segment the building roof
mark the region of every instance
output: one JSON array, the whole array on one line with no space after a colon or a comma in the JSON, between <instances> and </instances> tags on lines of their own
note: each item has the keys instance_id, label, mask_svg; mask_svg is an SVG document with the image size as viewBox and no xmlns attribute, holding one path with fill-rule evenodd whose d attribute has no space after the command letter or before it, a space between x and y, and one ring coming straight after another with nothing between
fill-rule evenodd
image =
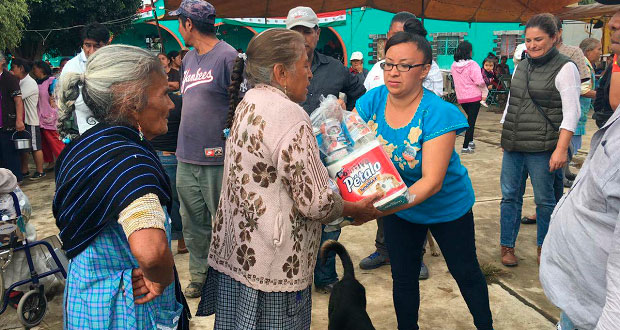
<instances>
[{"instance_id":1,"label":"building roof","mask_svg":"<svg viewBox=\"0 0 620 330\"><path fill-rule=\"evenodd\" d=\"M277 17L286 16L291 8L302 5L311 7L317 12L326 12L366 6L390 12L409 11L420 17L443 20L475 22L524 22L534 14L548 12L556 13L566 6L579 2L575 0L472 0L300 0L247 0L242 2L227 0L210 0L209 2L215 6L218 17L226 18L261 17ZM165 5L167 11L177 9L181 0L166 0Z\"/></svg>"},{"instance_id":2,"label":"building roof","mask_svg":"<svg viewBox=\"0 0 620 330\"><path fill-rule=\"evenodd\" d=\"M556 15L565 20L588 20L594 18L604 18L613 16L616 12L620 11L620 5L612 5L593 4L587 5L565 8Z\"/></svg>"}]
</instances>

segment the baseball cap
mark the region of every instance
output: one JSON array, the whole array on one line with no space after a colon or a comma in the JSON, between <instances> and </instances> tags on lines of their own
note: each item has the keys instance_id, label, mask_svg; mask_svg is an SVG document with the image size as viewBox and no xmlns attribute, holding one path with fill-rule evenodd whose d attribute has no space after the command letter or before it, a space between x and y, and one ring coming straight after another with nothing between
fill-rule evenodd
<instances>
[{"instance_id":1,"label":"baseball cap","mask_svg":"<svg viewBox=\"0 0 620 330\"><path fill-rule=\"evenodd\" d=\"M290 10L285 21L287 30L297 26L304 26L309 28L313 28L318 25L318 18L315 12L311 8L307 7L300 6L294 8Z\"/></svg>"},{"instance_id":2,"label":"baseball cap","mask_svg":"<svg viewBox=\"0 0 620 330\"><path fill-rule=\"evenodd\" d=\"M356 51L357 52L353 52L350 58L351 61L356 60L363 60L363 56L362 52Z\"/></svg>"},{"instance_id":3,"label":"baseball cap","mask_svg":"<svg viewBox=\"0 0 620 330\"><path fill-rule=\"evenodd\" d=\"M179 8L173 11L169 12L169 16L177 16L182 15L191 19L194 21L199 21L210 24L215 24L216 11L214 6L207 1L199 0L183 0L180 5Z\"/></svg>"}]
</instances>

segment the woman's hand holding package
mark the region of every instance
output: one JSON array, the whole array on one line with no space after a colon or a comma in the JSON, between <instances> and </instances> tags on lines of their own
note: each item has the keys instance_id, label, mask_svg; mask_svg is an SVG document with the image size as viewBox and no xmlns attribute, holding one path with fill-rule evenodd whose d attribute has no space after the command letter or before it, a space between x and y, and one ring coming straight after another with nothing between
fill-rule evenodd
<instances>
[{"instance_id":1,"label":"woman's hand holding package","mask_svg":"<svg viewBox=\"0 0 620 330\"><path fill-rule=\"evenodd\" d=\"M375 194L365 198L357 202L345 202L343 213L343 216L347 217L352 217L355 221L352 225L361 225L372 220L376 219L382 213L374 207L374 203L378 201L383 197L383 193L375 193Z\"/></svg>"}]
</instances>

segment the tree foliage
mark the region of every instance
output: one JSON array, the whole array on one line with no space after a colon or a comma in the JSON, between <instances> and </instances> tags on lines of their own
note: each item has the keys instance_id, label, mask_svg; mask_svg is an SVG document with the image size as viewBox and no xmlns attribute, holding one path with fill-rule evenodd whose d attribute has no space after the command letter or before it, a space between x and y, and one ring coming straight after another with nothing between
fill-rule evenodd
<instances>
[{"instance_id":1,"label":"tree foliage","mask_svg":"<svg viewBox=\"0 0 620 330\"><path fill-rule=\"evenodd\" d=\"M25 27L29 17L28 6L25 0L0 0L0 50L16 47L19 43L22 36L22 31Z\"/></svg>"},{"instance_id":2,"label":"tree foliage","mask_svg":"<svg viewBox=\"0 0 620 330\"><path fill-rule=\"evenodd\" d=\"M30 20L27 24L26 30L43 30L63 28L63 30L55 31L25 32L22 37L21 44L14 52L25 58L38 59L45 53L56 55L72 55L79 51L81 26L69 29L64 29L94 22L107 22L124 18L128 18L134 15L142 2L141 0L18 0L28 2L30 15ZM131 20L127 19L113 24L106 24L113 34L118 34L131 24ZM1 1L16 1L14 0L0 0Z\"/></svg>"}]
</instances>

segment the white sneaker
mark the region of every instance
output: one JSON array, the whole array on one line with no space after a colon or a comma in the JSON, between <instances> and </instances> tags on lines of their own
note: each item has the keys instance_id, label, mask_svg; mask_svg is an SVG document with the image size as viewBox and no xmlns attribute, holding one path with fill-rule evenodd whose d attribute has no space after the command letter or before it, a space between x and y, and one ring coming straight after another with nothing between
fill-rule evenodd
<instances>
[{"instance_id":1,"label":"white sneaker","mask_svg":"<svg viewBox=\"0 0 620 330\"><path fill-rule=\"evenodd\" d=\"M468 145L469 148L472 149L476 149L476 146L474 142L475 141L471 141Z\"/></svg>"},{"instance_id":2,"label":"white sneaker","mask_svg":"<svg viewBox=\"0 0 620 330\"><path fill-rule=\"evenodd\" d=\"M474 153L474 150L468 147L469 148L462 148L461 153L462 154L470 154Z\"/></svg>"}]
</instances>

